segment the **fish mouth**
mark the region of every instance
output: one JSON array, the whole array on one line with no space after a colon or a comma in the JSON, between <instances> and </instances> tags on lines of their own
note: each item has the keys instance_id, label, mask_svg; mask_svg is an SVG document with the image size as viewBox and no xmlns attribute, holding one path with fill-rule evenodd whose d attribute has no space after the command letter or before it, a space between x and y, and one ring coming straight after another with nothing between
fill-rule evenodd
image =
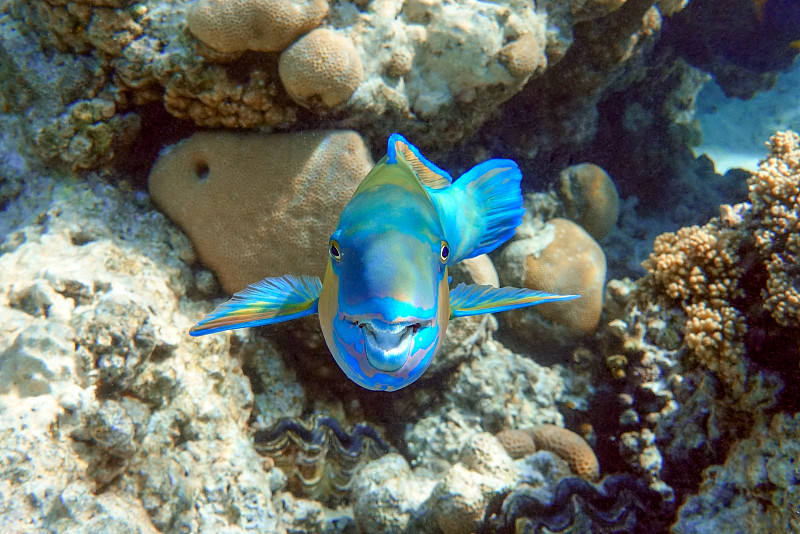
<instances>
[{"instance_id":1,"label":"fish mouth","mask_svg":"<svg viewBox=\"0 0 800 534\"><path fill-rule=\"evenodd\" d=\"M364 347L367 360L371 366L380 371L391 372L400 369L410 357L413 346L414 335L422 329L431 325L433 320L425 320L398 322L388 322L376 319L352 321L361 330L364 341Z\"/></svg>"}]
</instances>

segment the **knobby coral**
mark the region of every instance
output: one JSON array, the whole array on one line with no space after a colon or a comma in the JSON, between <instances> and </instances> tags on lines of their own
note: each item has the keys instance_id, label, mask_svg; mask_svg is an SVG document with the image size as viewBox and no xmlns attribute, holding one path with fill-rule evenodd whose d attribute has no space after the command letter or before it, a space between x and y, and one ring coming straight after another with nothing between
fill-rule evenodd
<instances>
[{"instance_id":1,"label":"knobby coral","mask_svg":"<svg viewBox=\"0 0 800 534\"><path fill-rule=\"evenodd\" d=\"M685 316L683 343L693 356L695 364L716 372L731 394L737 396L743 392L746 375L745 350L778 365L781 358L800 362L800 346L797 335L800 324L800 239L800 138L795 132L779 132L770 139L766 158L748 180L750 202L734 206L722 206L720 215L701 227L695 226L664 234L656 239L653 252L643 264L650 274L640 281L643 292L668 308L676 305ZM773 354L770 346L784 347L780 354Z\"/></svg>"}]
</instances>

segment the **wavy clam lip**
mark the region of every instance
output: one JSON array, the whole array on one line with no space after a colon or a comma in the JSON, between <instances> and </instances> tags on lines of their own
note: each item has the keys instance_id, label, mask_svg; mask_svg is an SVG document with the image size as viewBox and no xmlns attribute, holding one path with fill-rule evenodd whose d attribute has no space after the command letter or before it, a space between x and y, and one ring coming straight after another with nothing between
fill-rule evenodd
<instances>
[{"instance_id":1,"label":"wavy clam lip","mask_svg":"<svg viewBox=\"0 0 800 534\"><path fill-rule=\"evenodd\" d=\"M370 365L376 369L386 372L396 371L403 366L410 356L413 346L414 335L422 328L432 325L432 320L423 320L396 322L388 322L377 319L362 320L346 317L347 320L358 326L363 334L365 354Z\"/></svg>"}]
</instances>

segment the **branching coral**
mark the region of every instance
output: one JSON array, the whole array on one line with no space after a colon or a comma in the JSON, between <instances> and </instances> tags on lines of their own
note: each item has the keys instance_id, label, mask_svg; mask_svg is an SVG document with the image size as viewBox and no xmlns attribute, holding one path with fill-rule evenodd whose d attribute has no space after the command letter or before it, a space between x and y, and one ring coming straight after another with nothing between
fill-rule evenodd
<instances>
[{"instance_id":1,"label":"branching coral","mask_svg":"<svg viewBox=\"0 0 800 534\"><path fill-rule=\"evenodd\" d=\"M722 206L720 217L712 219L702 227L693 226L659 236L654 243L654 252L643 264L651 275L642 280L642 289L667 305L677 304L686 316L684 342L701 366L715 371L734 395L742 393L745 378L744 357L750 327L758 323L762 347L764 338L792 336L786 331L780 333L780 327L796 329L800 326L800 203L800 139L795 132L781 132L772 137L768 145L769 153L757 172L748 179L750 205ZM796 342L783 357L795 358L800 348ZM771 318L764 318L762 308L767 310Z\"/></svg>"},{"instance_id":2,"label":"branching coral","mask_svg":"<svg viewBox=\"0 0 800 534\"><path fill-rule=\"evenodd\" d=\"M271 457L289 478L289 489L294 492L333 503L340 502L346 498L350 481L360 466L391 451L389 444L385 442L374 428L364 423L356 424L350 432L344 431L335 418L319 415L314 418L309 426L293 419L283 419L270 429L257 432L254 436L256 448L260 454Z\"/></svg>"},{"instance_id":3,"label":"branching coral","mask_svg":"<svg viewBox=\"0 0 800 534\"><path fill-rule=\"evenodd\" d=\"M646 519L651 526L660 518L667 517L670 506L659 492L652 489L643 481L625 474L609 476L600 485L593 485L580 478L565 478L558 483L550 500L541 499L531 487L520 487L509 494L500 495L491 502L487 508L482 533L501 533L524 532L541 533L545 527L548 532L561 532L570 527L579 514L584 514L590 518L594 532L631 532L637 521ZM580 511L576 510L573 498L580 502Z\"/></svg>"},{"instance_id":4,"label":"branching coral","mask_svg":"<svg viewBox=\"0 0 800 534\"><path fill-rule=\"evenodd\" d=\"M780 132L770 139L768 156L748 181L753 221L759 225L754 231L755 243L760 255L766 262L768 277L763 294L765 306L779 325L800 327L800 136L794 132Z\"/></svg>"},{"instance_id":5,"label":"branching coral","mask_svg":"<svg viewBox=\"0 0 800 534\"><path fill-rule=\"evenodd\" d=\"M686 315L684 344L692 350L700 365L719 373L724 382L740 393L744 379L741 363L746 326L742 316L732 303L744 294L738 282L743 273L738 252L742 237L738 229L724 227L716 218L702 227L695 226L683 228L674 233L662 234L655 239L653 252L643 265L652 275L643 281L643 288L674 302L678 302Z\"/></svg>"}]
</instances>

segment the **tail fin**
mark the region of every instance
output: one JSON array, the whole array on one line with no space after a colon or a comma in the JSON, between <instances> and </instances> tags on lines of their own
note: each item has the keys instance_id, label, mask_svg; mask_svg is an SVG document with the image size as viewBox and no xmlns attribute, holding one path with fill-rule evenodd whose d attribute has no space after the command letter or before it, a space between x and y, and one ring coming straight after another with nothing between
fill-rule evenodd
<instances>
[{"instance_id":1,"label":"tail fin","mask_svg":"<svg viewBox=\"0 0 800 534\"><path fill-rule=\"evenodd\" d=\"M433 201L439 211L447 240L451 250L451 263L492 251L511 237L521 222L524 211L520 184L522 176L517 164L513 160L501 159L493 159L477 165L457 179L450 187L438 190L429 190Z\"/></svg>"}]
</instances>

